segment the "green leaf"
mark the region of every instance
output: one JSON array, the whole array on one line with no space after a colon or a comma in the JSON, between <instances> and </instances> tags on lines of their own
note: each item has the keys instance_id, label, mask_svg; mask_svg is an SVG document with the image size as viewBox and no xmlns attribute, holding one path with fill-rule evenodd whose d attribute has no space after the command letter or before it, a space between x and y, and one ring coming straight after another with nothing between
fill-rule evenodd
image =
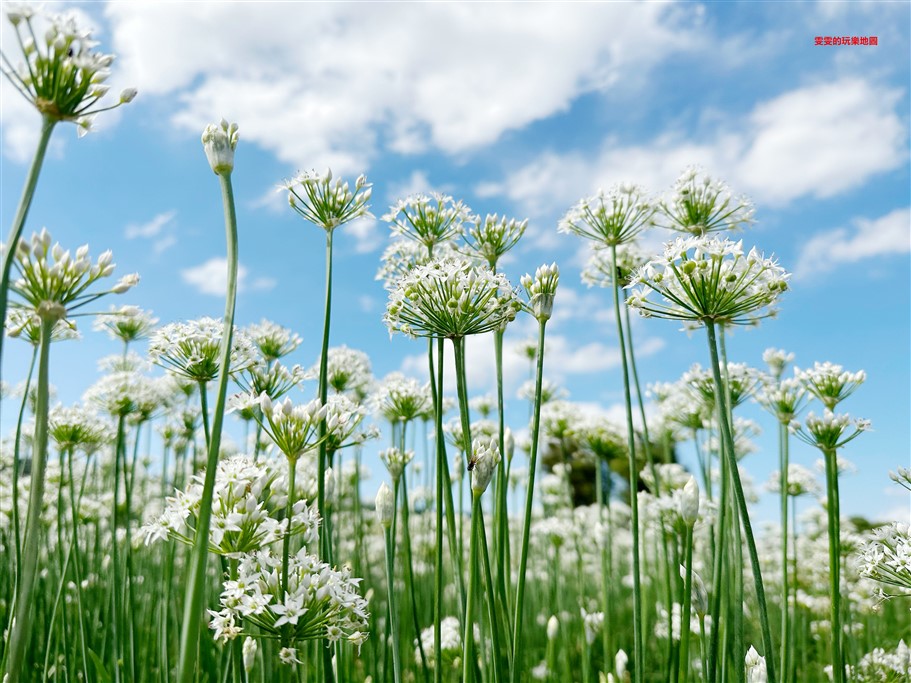
<instances>
[{"instance_id":1,"label":"green leaf","mask_svg":"<svg viewBox=\"0 0 911 683\"><path fill-rule=\"evenodd\" d=\"M111 683L112 679L111 675L107 671L103 663L98 655L93 650L89 649L88 653L94 664L98 678L96 679L100 683Z\"/></svg>"}]
</instances>

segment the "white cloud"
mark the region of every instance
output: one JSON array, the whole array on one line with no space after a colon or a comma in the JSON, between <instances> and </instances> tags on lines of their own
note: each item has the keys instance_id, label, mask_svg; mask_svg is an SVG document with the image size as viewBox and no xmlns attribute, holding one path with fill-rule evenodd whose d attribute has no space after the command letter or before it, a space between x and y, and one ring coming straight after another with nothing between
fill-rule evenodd
<instances>
[{"instance_id":1,"label":"white cloud","mask_svg":"<svg viewBox=\"0 0 911 683\"><path fill-rule=\"evenodd\" d=\"M354 239L354 248L355 252L361 254L370 253L376 250L384 242L385 237L380 231L378 222L373 219L366 218L357 220L341 228L342 233L350 240Z\"/></svg>"},{"instance_id":2,"label":"white cloud","mask_svg":"<svg viewBox=\"0 0 911 683\"><path fill-rule=\"evenodd\" d=\"M816 234L803 245L795 270L796 274L801 276L829 270L842 263L851 263L877 256L906 253L911 252L911 207L897 209L877 219L855 218L850 229L842 227Z\"/></svg>"},{"instance_id":3,"label":"white cloud","mask_svg":"<svg viewBox=\"0 0 911 683\"><path fill-rule=\"evenodd\" d=\"M605 89L623 78L634 84L653 66L678 51L694 48L694 13L660 4L623 5L603 4L574 5L570 11L560 3L532 4L518 13L509 5L440 3L410 5L282 3L109 3L104 11L112 26L116 52L121 56L123 76L147 96L158 95L171 99L176 125L195 132L221 116L240 122L242 137L265 147L287 163L331 167L345 175L366 169L381 143L400 153L415 153L434 148L457 154L493 142L504 133L566 110L578 95ZM168 49L162 49L159 36L168 34Z\"/></svg>"},{"instance_id":4,"label":"white cloud","mask_svg":"<svg viewBox=\"0 0 911 683\"><path fill-rule=\"evenodd\" d=\"M907 130L896 108L901 92L856 78L845 78L838 81L799 88L758 104L744 120L723 119L713 124L704 142L692 142L692 136L676 131L665 132L647 144L626 146L610 138L597 154L543 152L536 160L508 174L502 181L482 181L475 190L485 196L504 195L531 215L566 209L585 194L620 181L633 181L655 192L668 188L685 165L698 164L728 181L735 191L748 192L757 202L782 205L804 196L823 198L860 186L876 175L897 168L907 159Z\"/></svg>"},{"instance_id":5,"label":"white cloud","mask_svg":"<svg viewBox=\"0 0 911 683\"><path fill-rule=\"evenodd\" d=\"M227 289L227 259L220 257L214 257L199 265L181 270L181 278L188 284L195 288L202 294L224 297ZM248 287L253 291L269 291L277 285L277 281L270 277L256 277ZM246 266L238 264L237 278L238 282L238 291L244 291L248 290L247 281L250 272Z\"/></svg>"},{"instance_id":6,"label":"white cloud","mask_svg":"<svg viewBox=\"0 0 911 683\"><path fill-rule=\"evenodd\" d=\"M141 224L131 224L127 225L124 235L127 239L144 238L150 238L158 236L163 230L167 226L171 224L176 215L176 211L171 211L160 213L148 222Z\"/></svg>"}]
</instances>

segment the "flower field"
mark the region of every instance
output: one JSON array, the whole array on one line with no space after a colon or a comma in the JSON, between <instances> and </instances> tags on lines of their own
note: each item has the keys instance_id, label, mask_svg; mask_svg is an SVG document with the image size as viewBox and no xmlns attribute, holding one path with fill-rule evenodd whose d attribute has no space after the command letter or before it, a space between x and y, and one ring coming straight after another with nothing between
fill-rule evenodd
<instances>
[{"instance_id":1,"label":"flower field","mask_svg":"<svg viewBox=\"0 0 911 683\"><path fill-rule=\"evenodd\" d=\"M244 123L214 122L202 131L198 169L223 207L224 237L212 235L227 259L224 315L164 322L129 302L134 289L157 283L119 272L112 252L59 242L28 219L44 165L68 160L45 158L58 124L89 131L94 116L116 108L126 117L138 91L126 88L111 105L106 83L113 60L73 19L48 18L27 5L6 12L19 42L3 45L3 74L40 115L40 136L2 256L0 354L25 343L31 360L18 376L2 376L6 432L0 445L0 665L3 682L354 683L570 683L782 683L911 681L911 533L907 523L880 524L839 511L852 450L866 438L877 416L850 416L852 397L865 391L866 372L813 357L796 366L786 338L750 363L735 362L740 328L773 325L794 284L787 266L762 250L752 201L699 167L687 167L667 191L622 182L569 205L552 233L587 250L582 280L603 295L618 356L619 419L570 401L549 374L548 324L561 308L560 263L526 264L527 275L511 283L504 268L526 236L529 222L497 214L475 215L464 202L443 193L409 193L387 209L373 205L373 181L314 171L299 172L280 186L289 208L325 253L325 270L307 284L325 313L306 330L322 342L312 367L291 364L305 333L270 321L243 322L236 316L245 234L235 204L234 170ZM375 270L388 295L381 318L391 336L407 339L426 374L376 376L357 339L338 339L337 236L375 213L390 231ZM99 359L100 376L74 405L55 403L56 350L89 328L108 336L118 353ZM642 328L680 326L679 343L698 349L703 361L657 383L640 382ZM504 336L521 319L537 331L520 349L530 377L516 398L504 392ZM470 385L468 338L481 339L496 371L496 393L483 395ZM747 456L760 429L777 436L776 470L767 481L754 480ZM775 523L757 523L755 504L762 489L776 499ZM911 489L907 454L897 453L891 486ZM796 463L790 448L800 441L819 458ZM526 420L507 419L506 404L520 403ZM763 410L762 425L742 415L750 404ZM383 463L371 476L365 460Z\"/></svg>"}]
</instances>

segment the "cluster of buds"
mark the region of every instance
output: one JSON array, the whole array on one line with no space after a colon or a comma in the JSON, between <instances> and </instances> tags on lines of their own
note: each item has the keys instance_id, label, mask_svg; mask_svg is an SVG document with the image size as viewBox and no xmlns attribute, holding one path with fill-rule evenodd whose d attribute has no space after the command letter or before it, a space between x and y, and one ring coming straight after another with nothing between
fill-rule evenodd
<instances>
[{"instance_id":1,"label":"cluster of buds","mask_svg":"<svg viewBox=\"0 0 911 683\"><path fill-rule=\"evenodd\" d=\"M528 274L524 275L520 280L521 284L525 289L529 299L529 307L533 316L540 322L546 322L552 315L553 305L559 279L559 269L555 262L550 265L545 264L537 268L534 278Z\"/></svg>"}]
</instances>

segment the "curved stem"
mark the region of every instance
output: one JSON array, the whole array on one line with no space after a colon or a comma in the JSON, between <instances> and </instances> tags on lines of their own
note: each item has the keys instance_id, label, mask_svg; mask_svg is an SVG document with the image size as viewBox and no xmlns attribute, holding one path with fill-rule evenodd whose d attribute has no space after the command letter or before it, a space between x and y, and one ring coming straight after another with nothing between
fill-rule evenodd
<instances>
[{"instance_id":1,"label":"curved stem","mask_svg":"<svg viewBox=\"0 0 911 683\"><path fill-rule=\"evenodd\" d=\"M781 497L780 501L781 523L781 624L780 673L782 680L786 680L788 670L789 632L789 603L788 540L788 496L789 458L787 425L779 422L780 460L780 485Z\"/></svg>"},{"instance_id":2,"label":"curved stem","mask_svg":"<svg viewBox=\"0 0 911 683\"><path fill-rule=\"evenodd\" d=\"M226 229L228 274L223 336L221 346L217 395L212 427L195 541L190 556L190 568L186 587L178 672L178 680L182 683L192 683L196 674L196 661L201 613L205 599L206 569L212 504L229 376L237 285L237 237L236 216L230 174L218 175L221 186Z\"/></svg>"},{"instance_id":3,"label":"curved stem","mask_svg":"<svg viewBox=\"0 0 911 683\"><path fill-rule=\"evenodd\" d=\"M33 198L48 145L57 120L47 116L42 116L42 125L35 153L27 174L23 190L5 246L3 253L2 273L0 273L0 321L6 321L8 295L11 267L14 261L18 243L19 243ZM0 360L2 358L3 341L6 334L0 334Z\"/></svg>"},{"instance_id":4,"label":"curved stem","mask_svg":"<svg viewBox=\"0 0 911 683\"><path fill-rule=\"evenodd\" d=\"M16 593L16 598L8 644L7 667L7 683L18 683L23 669L25 651L33 629L31 621L32 594L38 575L38 557L41 526L41 514L43 505L48 442L49 378L49 354L54 321L42 319L41 325L36 408L29 499L22 555L22 570Z\"/></svg>"},{"instance_id":5,"label":"curved stem","mask_svg":"<svg viewBox=\"0 0 911 683\"><path fill-rule=\"evenodd\" d=\"M635 436L632 418L632 412L629 371L624 339L618 279L613 277L613 293L618 340L622 363L627 434L632 541L633 583L633 618L634 664L633 679L635 683L642 683L644 674L644 655L642 633L642 610L638 499L638 473L635 448ZM612 273L617 274L616 245L611 245Z\"/></svg>"},{"instance_id":6,"label":"curved stem","mask_svg":"<svg viewBox=\"0 0 911 683\"><path fill-rule=\"evenodd\" d=\"M759 610L764 650L766 654L766 664L769 683L775 683L776 680L773 655L774 649L772 642L765 594L756 546L744 493L738 470L733 440L727 414L725 391L721 378L714 321L706 321L716 398L722 404L719 414L723 456L727 459L730 477L733 484L734 496L747 542Z\"/></svg>"},{"instance_id":7,"label":"curved stem","mask_svg":"<svg viewBox=\"0 0 911 683\"><path fill-rule=\"evenodd\" d=\"M529 457L528 478L518 572L514 618L512 626L513 630L512 646L513 652L510 675L510 682L516 683L520 680L519 673L522 668L522 622L525 593L526 574L535 477L540 426L541 400L543 373L544 345L546 321L542 319L539 323L538 348L535 385L535 398L533 408L531 443L531 451Z\"/></svg>"}]
</instances>

